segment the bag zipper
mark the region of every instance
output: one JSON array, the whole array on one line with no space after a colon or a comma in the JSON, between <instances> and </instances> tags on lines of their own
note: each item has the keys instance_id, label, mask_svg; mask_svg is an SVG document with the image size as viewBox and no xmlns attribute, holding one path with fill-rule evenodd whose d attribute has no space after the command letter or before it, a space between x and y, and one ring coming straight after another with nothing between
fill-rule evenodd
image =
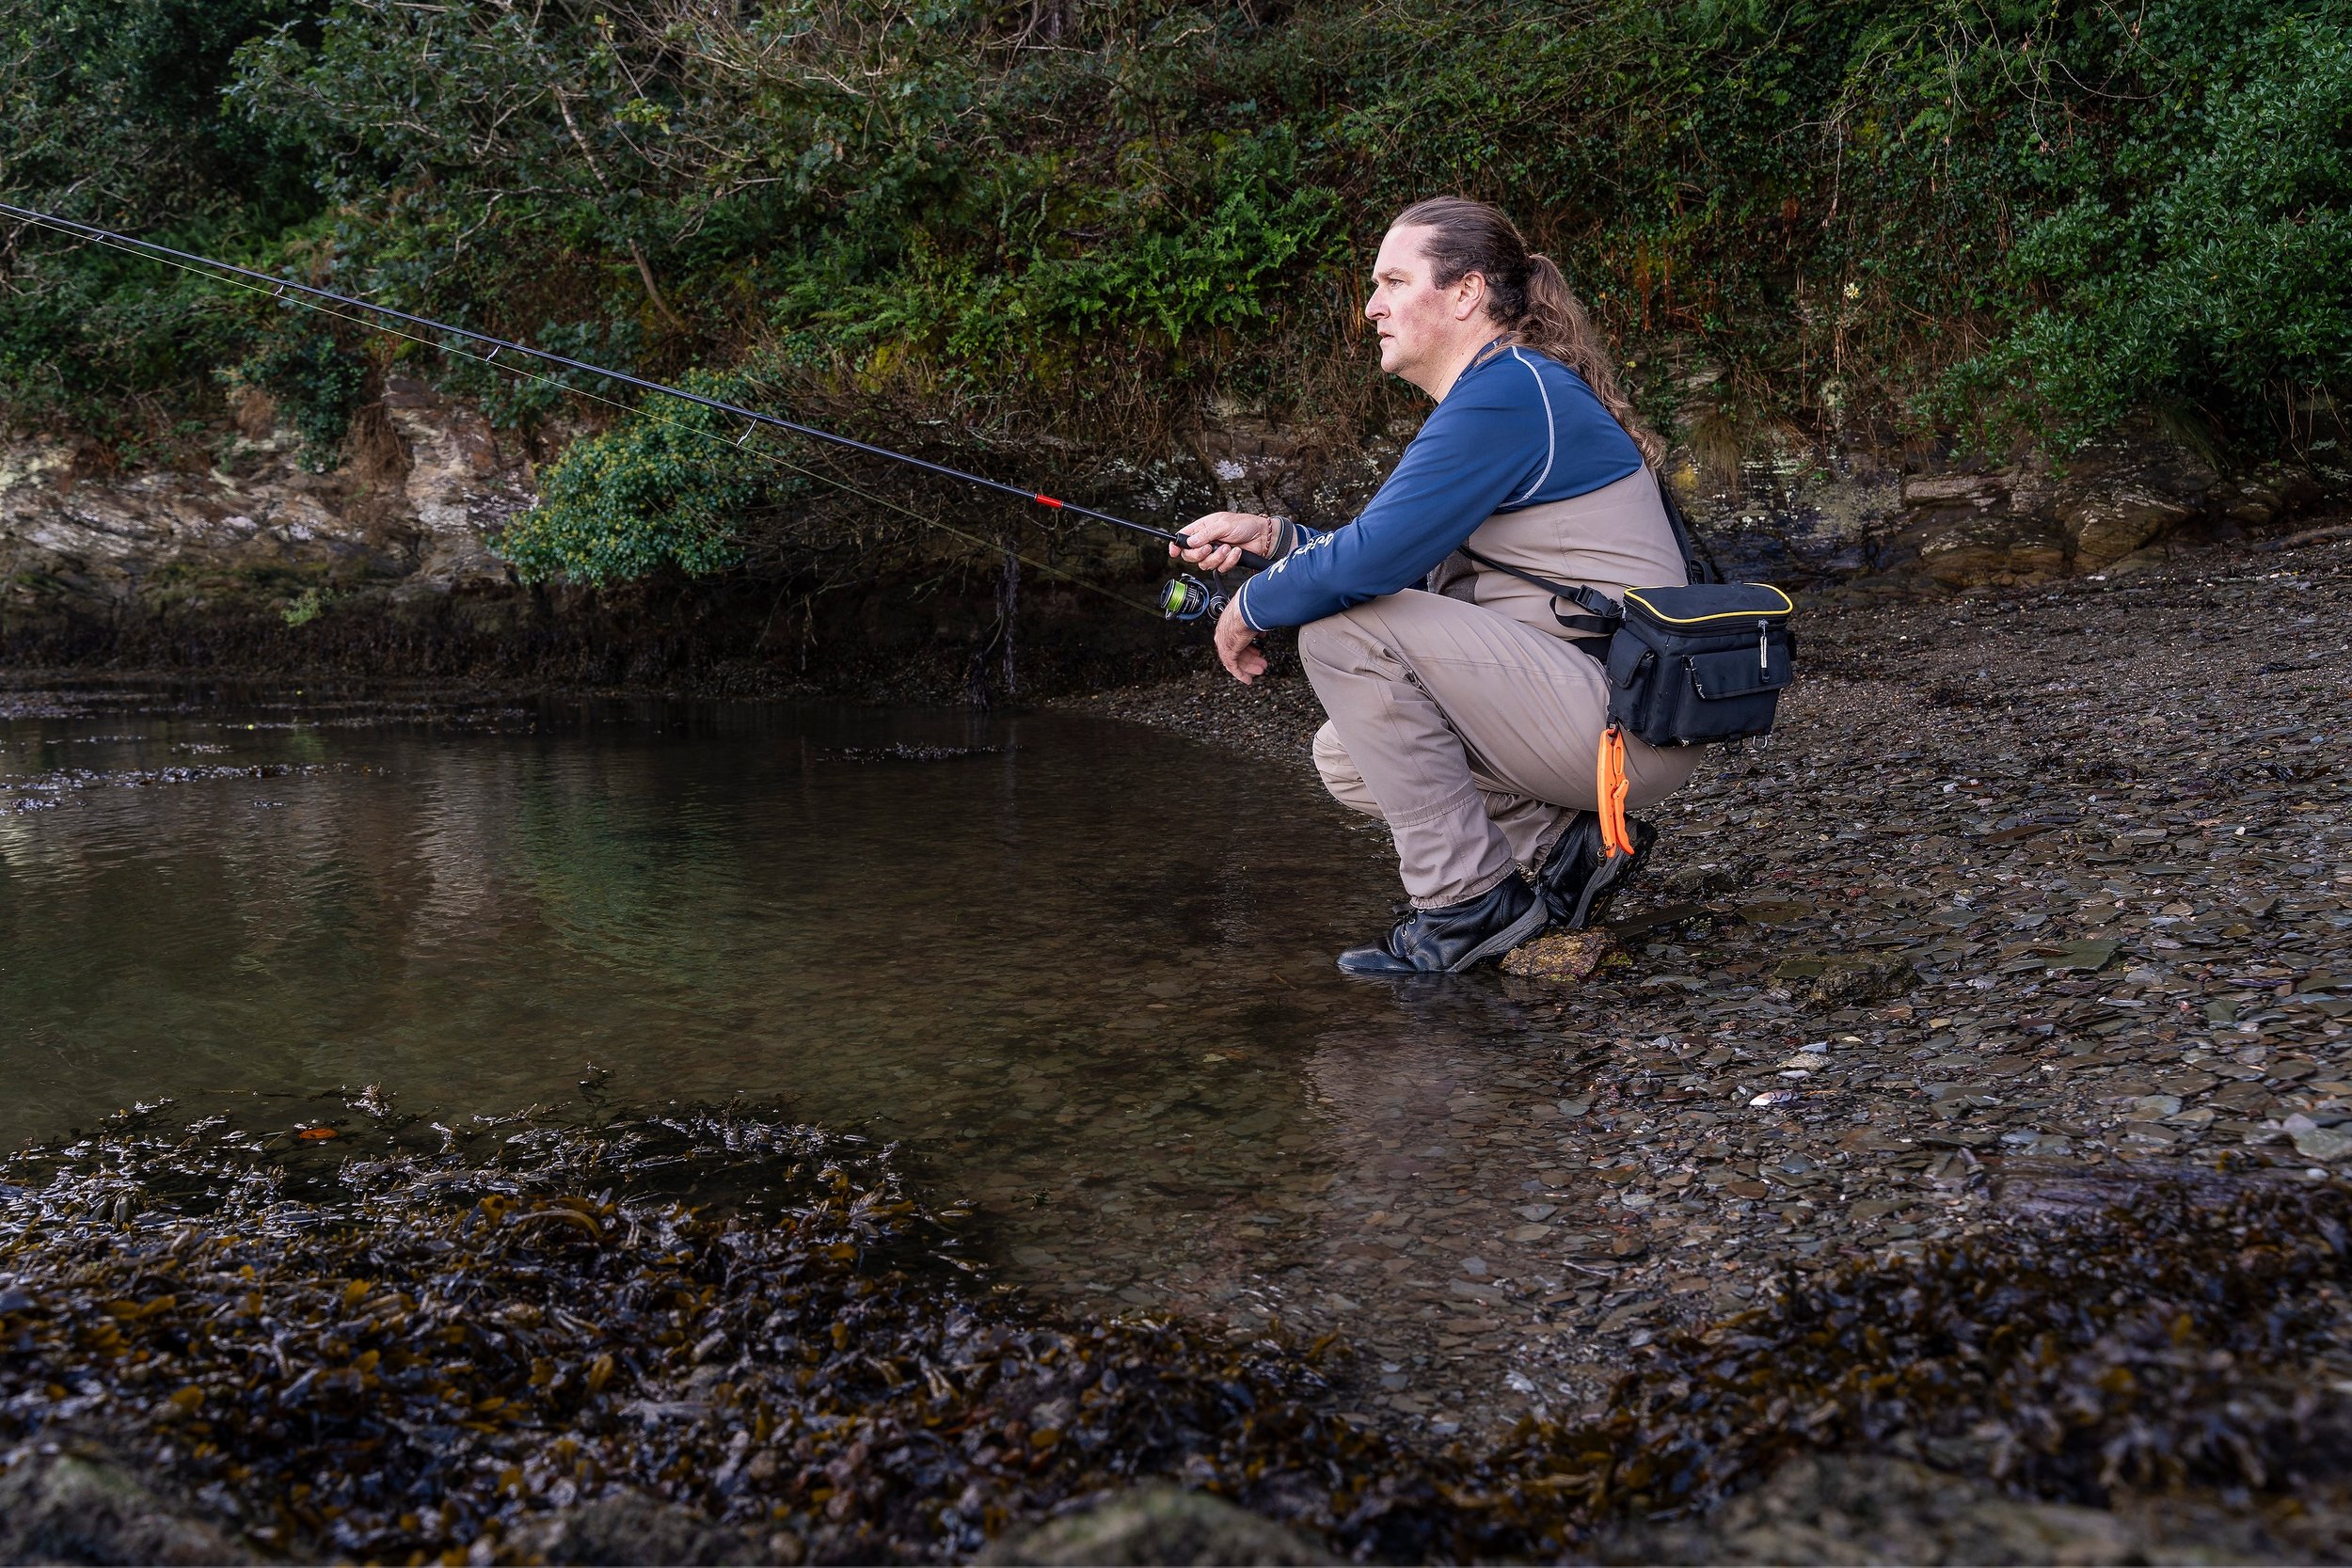
<instances>
[{"instance_id":1,"label":"bag zipper","mask_svg":"<svg viewBox=\"0 0 2352 1568\"><path fill-rule=\"evenodd\" d=\"M1718 620L1744 619L1759 614L1756 610L1728 610L1692 617L1678 617L1667 615L1641 596L1644 589L1627 590L1624 596L1628 602L1640 605L1644 611L1659 622L1669 625L1687 626ZM1782 607L1762 613L1772 616L1787 615L1794 611L1794 604L1784 592L1770 584L1744 584L1740 586L1764 588L1782 599Z\"/></svg>"}]
</instances>

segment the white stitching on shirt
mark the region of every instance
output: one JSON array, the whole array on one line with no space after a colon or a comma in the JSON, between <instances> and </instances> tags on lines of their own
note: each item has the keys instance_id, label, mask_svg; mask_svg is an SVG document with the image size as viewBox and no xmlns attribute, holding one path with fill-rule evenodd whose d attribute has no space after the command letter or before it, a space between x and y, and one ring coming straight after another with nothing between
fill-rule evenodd
<instances>
[{"instance_id":1,"label":"white stitching on shirt","mask_svg":"<svg viewBox=\"0 0 2352 1568\"><path fill-rule=\"evenodd\" d=\"M1545 413L1548 441L1546 464L1534 483L1526 490L1503 504L1515 505L1525 501L1538 491L1547 479L1556 452L1556 424L1549 404L1548 392L1541 380L1540 372L1521 356L1518 348L1514 347L1509 351L1513 358L1528 368L1535 379Z\"/></svg>"}]
</instances>

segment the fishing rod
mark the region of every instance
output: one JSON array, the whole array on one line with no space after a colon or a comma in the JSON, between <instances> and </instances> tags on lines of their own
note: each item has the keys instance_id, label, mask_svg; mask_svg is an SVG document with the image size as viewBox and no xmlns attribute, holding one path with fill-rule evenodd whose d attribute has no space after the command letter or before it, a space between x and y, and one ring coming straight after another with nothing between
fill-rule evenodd
<instances>
[{"instance_id":1,"label":"fishing rod","mask_svg":"<svg viewBox=\"0 0 2352 1568\"><path fill-rule=\"evenodd\" d=\"M738 446L764 426L883 459L1024 499L1042 507L1125 530L1186 548L1192 542L1185 534L1122 517L858 439L521 343L73 220L0 200L0 213L49 229L91 239L119 248L253 280L278 297L293 293L390 318L431 332L486 347L485 362L494 364L508 352L704 407L747 422ZM1159 606L1165 618L1189 621L1221 611L1229 595L1188 576L1179 576L1163 588ZM1269 559L1247 549L1238 551L1239 563L1255 571L1271 565Z\"/></svg>"}]
</instances>

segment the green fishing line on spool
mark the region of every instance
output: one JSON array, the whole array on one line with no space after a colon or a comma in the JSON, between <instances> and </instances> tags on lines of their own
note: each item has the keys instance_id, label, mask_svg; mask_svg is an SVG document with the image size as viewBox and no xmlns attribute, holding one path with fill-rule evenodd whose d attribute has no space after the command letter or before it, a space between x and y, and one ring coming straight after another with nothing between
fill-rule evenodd
<instances>
[{"instance_id":1,"label":"green fishing line on spool","mask_svg":"<svg viewBox=\"0 0 2352 1568\"><path fill-rule=\"evenodd\" d=\"M1205 616L1221 614L1230 597L1220 584L1214 588L1188 575L1173 578L1164 585L1160 596L1160 609L1164 618L1190 622Z\"/></svg>"}]
</instances>

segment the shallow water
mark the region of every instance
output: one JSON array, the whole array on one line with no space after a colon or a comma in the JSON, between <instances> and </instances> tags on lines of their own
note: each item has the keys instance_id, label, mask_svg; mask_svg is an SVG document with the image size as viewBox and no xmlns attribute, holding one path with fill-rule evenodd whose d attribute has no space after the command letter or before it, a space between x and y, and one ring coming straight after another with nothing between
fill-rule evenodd
<instances>
[{"instance_id":1,"label":"shallow water","mask_svg":"<svg viewBox=\"0 0 2352 1568\"><path fill-rule=\"evenodd\" d=\"M0 1137L51 1137L130 1102L169 1098L192 1116L225 1109L259 1130L339 1121L358 1142L369 1124L344 1104L368 1085L453 1127L535 1102L646 1103L780 1098L802 1118L904 1139L943 1196L968 1196L991 1220L1009 1277L1104 1304L1248 1309L1265 1279L1334 1241L1319 1215L1446 1157L1446 1120L1480 1071L1448 1064L1486 1041L1542 1046L1492 984L1408 994L1336 975L1330 955L1380 923L1392 884L1385 840L1357 827L1292 775L1144 728L1066 716L557 700L498 702L151 685L0 694Z\"/></svg>"}]
</instances>

